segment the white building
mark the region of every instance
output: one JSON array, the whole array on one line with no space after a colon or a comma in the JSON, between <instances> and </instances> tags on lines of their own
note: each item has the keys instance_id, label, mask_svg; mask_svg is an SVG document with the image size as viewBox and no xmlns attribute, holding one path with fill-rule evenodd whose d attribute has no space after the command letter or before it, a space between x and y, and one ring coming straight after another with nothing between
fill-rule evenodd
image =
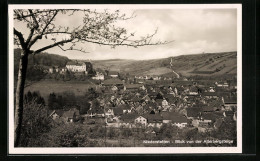
<instances>
[{"instance_id":1,"label":"white building","mask_svg":"<svg viewBox=\"0 0 260 161\"><path fill-rule=\"evenodd\" d=\"M92 64L89 62L77 63L79 62L70 61L72 62L68 62L66 66L66 67L69 71L76 72L86 72L87 74L88 70L92 70Z\"/></svg>"},{"instance_id":2,"label":"white building","mask_svg":"<svg viewBox=\"0 0 260 161\"><path fill-rule=\"evenodd\" d=\"M104 74L102 73L97 72L95 76L93 77L92 78L92 79L99 80L104 80Z\"/></svg>"}]
</instances>

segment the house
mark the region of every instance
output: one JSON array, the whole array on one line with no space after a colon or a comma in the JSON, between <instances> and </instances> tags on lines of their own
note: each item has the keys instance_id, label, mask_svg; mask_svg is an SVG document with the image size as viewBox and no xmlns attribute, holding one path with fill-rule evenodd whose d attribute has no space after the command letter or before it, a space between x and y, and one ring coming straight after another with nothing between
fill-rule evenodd
<instances>
[{"instance_id":1,"label":"house","mask_svg":"<svg viewBox=\"0 0 260 161\"><path fill-rule=\"evenodd\" d=\"M199 94L198 89L197 87L193 86L191 87L190 87L189 91L189 95L198 95Z\"/></svg>"},{"instance_id":2,"label":"house","mask_svg":"<svg viewBox=\"0 0 260 161\"><path fill-rule=\"evenodd\" d=\"M150 127L155 127L159 128L161 127L163 123L163 119L161 115L159 114L148 114L144 116L143 117L147 119L147 126Z\"/></svg>"},{"instance_id":3,"label":"house","mask_svg":"<svg viewBox=\"0 0 260 161\"><path fill-rule=\"evenodd\" d=\"M96 116L100 118L102 117L106 117L105 116L104 110L100 109L99 109L97 110L96 111Z\"/></svg>"},{"instance_id":4,"label":"house","mask_svg":"<svg viewBox=\"0 0 260 161\"><path fill-rule=\"evenodd\" d=\"M118 87L123 87L123 81L117 78L113 78L105 80L104 79L103 85L106 86L113 86L114 85Z\"/></svg>"},{"instance_id":5,"label":"house","mask_svg":"<svg viewBox=\"0 0 260 161\"><path fill-rule=\"evenodd\" d=\"M134 126L135 122L135 118L138 116L135 114L124 114L126 115L123 115L120 117L120 121L119 125L121 126L131 128L136 126Z\"/></svg>"},{"instance_id":6,"label":"house","mask_svg":"<svg viewBox=\"0 0 260 161\"><path fill-rule=\"evenodd\" d=\"M237 106L237 98L235 97L222 97L222 100L224 104L224 110L228 111L232 111L236 110Z\"/></svg>"},{"instance_id":7,"label":"house","mask_svg":"<svg viewBox=\"0 0 260 161\"><path fill-rule=\"evenodd\" d=\"M236 120L236 117L235 112L231 111L224 111L223 114L224 117L228 117L234 119L232 120Z\"/></svg>"},{"instance_id":8,"label":"house","mask_svg":"<svg viewBox=\"0 0 260 161\"><path fill-rule=\"evenodd\" d=\"M229 87L229 84L225 81L221 81L219 82L215 82L215 84L217 87L221 87L225 88Z\"/></svg>"},{"instance_id":9,"label":"house","mask_svg":"<svg viewBox=\"0 0 260 161\"><path fill-rule=\"evenodd\" d=\"M113 85L111 89L113 91L118 91L118 87L115 85Z\"/></svg>"},{"instance_id":10,"label":"house","mask_svg":"<svg viewBox=\"0 0 260 161\"><path fill-rule=\"evenodd\" d=\"M212 123L216 121L217 119L218 117L219 119L219 116L214 114L215 113L203 113L201 117L200 118L200 122L208 123Z\"/></svg>"},{"instance_id":11,"label":"house","mask_svg":"<svg viewBox=\"0 0 260 161\"><path fill-rule=\"evenodd\" d=\"M142 116L137 116L139 117L136 117L134 121L135 121L136 124L140 124L146 126L147 126L147 119L146 118Z\"/></svg>"},{"instance_id":12,"label":"house","mask_svg":"<svg viewBox=\"0 0 260 161\"><path fill-rule=\"evenodd\" d=\"M54 120L55 120L61 117L62 116L64 111L62 110L54 110L49 114L49 118L50 117Z\"/></svg>"},{"instance_id":13,"label":"house","mask_svg":"<svg viewBox=\"0 0 260 161\"><path fill-rule=\"evenodd\" d=\"M117 107L122 109L124 114L129 113L133 112L132 111L132 110L130 106L131 105L126 104L122 104Z\"/></svg>"},{"instance_id":14,"label":"house","mask_svg":"<svg viewBox=\"0 0 260 161\"><path fill-rule=\"evenodd\" d=\"M215 112L214 111L216 110L214 108L209 106L204 106L206 107L202 107L202 111L205 113Z\"/></svg>"},{"instance_id":15,"label":"house","mask_svg":"<svg viewBox=\"0 0 260 161\"><path fill-rule=\"evenodd\" d=\"M169 105L167 100L165 99L163 99L161 103L163 108L170 106Z\"/></svg>"},{"instance_id":16,"label":"house","mask_svg":"<svg viewBox=\"0 0 260 161\"><path fill-rule=\"evenodd\" d=\"M209 87L208 92L216 92L215 88L213 87Z\"/></svg>"},{"instance_id":17,"label":"house","mask_svg":"<svg viewBox=\"0 0 260 161\"><path fill-rule=\"evenodd\" d=\"M55 70L54 67L50 67L52 68L49 68L49 73L51 73L51 75L54 71Z\"/></svg>"},{"instance_id":18,"label":"house","mask_svg":"<svg viewBox=\"0 0 260 161\"><path fill-rule=\"evenodd\" d=\"M146 102L147 102L151 101L150 97L147 95L149 94L145 95L142 99L143 100Z\"/></svg>"},{"instance_id":19,"label":"house","mask_svg":"<svg viewBox=\"0 0 260 161\"><path fill-rule=\"evenodd\" d=\"M115 107L117 108L113 108L113 111L115 116L119 116L123 115L123 109L121 108Z\"/></svg>"},{"instance_id":20,"label":"house","mask_svg":"<svg viewBox=\"0 0 260 161\"><path fill-rule=\"evenodd\" d=\"M212 98L216 99L219 98L217 93L213 92L203 92L202 95L203 96L206 98L211 99Z\"/></svg>"},{"instance_id":21,"label":"house","mask_svg":"<svg viewBox=\"0 0 260 161\"><path fill-rule=\"evenodd\" d=\"M198 107L188 107L190 108L186 108L187 114L187 118L190 119L195 119L200 117L202 112L202 108Z\"/></svg>"},{"instance_id":22,"label":"house","mask_svg":"<svg viewBox=\"0 0 260 161\"><path fill-rule=\"evenodd\" d=\"M99 80L104 80L104 74L100 72L97 72L95 76L93 77L92 78L92 79Z\"/></svg>"},{"instance_id":23,"label":"house","mask_svg":"<svg viewBox=\"0 0 260 161\"><path fill-rule=\"evenodd\" d=\"M145 90L145 88L143 84L128 84L124 86L124 91L128 90L129 91L138 91L140 89Z\"/></svg>"},{"instance_id":24,"label":"house","mask_svg":"<svg viewBox=\"0 0 260 161\"><path fill-rule=\"evenodd\" d=\"M217 119L214 123L213 127L215 128L213 129L219 129L221 126L223 122L223 120L224 119L221 118Z\"/></svg>"},{"instance_id":25,"label":"house","mask_svg":"<svg viewBox=\"0 0 260 161\"><path fill-rule=\"evenodd\" d=\"M113 78L117 78L118 76L118 72L114 71L110 71L108 72L108 76L109 76Z\"/></svg>"},{"instance_id":26,"label":"house","mask_svg":"<svg viewBox=\"0 0 260 161\"><path fill-rule=\"evenodd\" d=\"M135 96L129 101L136 103L141 101L141 98L137 97L139 96Z\"/></svg>"},{"instance_id":27,"label":"house","mask_svg":"<svg viewBox=\"0 0 260 161\"><path fill-rule=\"evenodd\" d=\"M158 106L162 106L163 99L156 99L156 102Z\"/></svg>"},{"instance_id":28,"label":"house","mask_svg":"<svg viewBox=\"0 0 260 161\"><path fill-rule=\"evenodd\" d=\"M96 115L96 111L91 108L90 108L87 113L87 116L92 118L93 117L97 116Z\"/></svg>"},{"instance_id":29,"label":"house","mask_svg":"<svg viewBox=\"0 0 260 161\"><path fill-rule=\"evenodd\" d=\"M186 117L182 116L179 116L177 115L171 118L171 122L173 126L177 126L179 128L183 128L187 126L188 122Z\"/></svg>"},{"instance_id":30,"label":"house","mask_svg":"<svg viewBox=\"0 0 260 161\"><path fill-rule=\"evenodd\" d=\"M88 73L88 72L93 70L92 64L90 62L86 62L80 63L76 61L71 61L66 64L66 69L67 67L68 71L77 72L83 72Z\"/></svg>"},{"instance_id":31,"label":"house","mask_svg":"<svg viewBox=\"0 0 260 161\"><path fill-rule=\"evenodd\" d=\"M114 116L114 112L112 107L108 108L105 108L104 111L106 117L113 117Z\"/></svg>"},{"instance_id":32,"label":"house","mask_svg":"<svg viewBox=\"0 0 260 161\"><path fill-rule=\"evenodd\" d=\"M62 114L62 118L66 121L64 122L75 122L77 119L79 115L79 110L78 110L74 108L67 111L64 111L63 116Z\"/></svg>"},{"instance_id":33,"label":"house","mask_svg":"<svg viewBox=\"0 0 260 161\"><path fill-rule=\"evenodd\" d=\"M174 112L162 112L161 115L163 119L163 123L171 123L171 125L176 126L180 128L186 127L188 123L187 118L183 116L178 113Z\"/></svg>"}]
</instances>

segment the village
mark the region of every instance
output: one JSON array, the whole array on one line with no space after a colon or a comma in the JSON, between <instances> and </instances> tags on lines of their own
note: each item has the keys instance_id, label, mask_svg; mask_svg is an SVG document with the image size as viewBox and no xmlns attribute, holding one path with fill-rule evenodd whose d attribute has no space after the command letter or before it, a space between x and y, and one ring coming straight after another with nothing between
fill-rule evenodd
<instances>
[{"instance_id":1,"label":"village","mask_svg":"<svg viewBox=\"0 0 260 161\"><path fill-rule=\"evenodd\" d=\"M71 125L80 121L87 126L98 125L110 128L141 128L152 133L156 133L155 129L159 129L165 124L182 129L188 128L192 129L197 128L199 133L203 133L218 129L224 122L236 122L237 108L237 97L236 82L228 80L217 81L207 80L189 80L185 78L164 77L156 75L150 75L121 77L119 72L115 71L109 71L105 73L95 71L95 75L90 78L94 80L99 80L94 91L98 95L94 98L98 103L98 107L93 105L93 101L89 101L90 106L87 111L81 112L76 106L66 110L54 109L48 115L55 121L61 121ZM86 74L93 69L91 63L87 62L80 63L70 62L62 69L53 67L49 69L49 73L69 71L75 73L82 72Z\"/></svg>"}]
</instances>

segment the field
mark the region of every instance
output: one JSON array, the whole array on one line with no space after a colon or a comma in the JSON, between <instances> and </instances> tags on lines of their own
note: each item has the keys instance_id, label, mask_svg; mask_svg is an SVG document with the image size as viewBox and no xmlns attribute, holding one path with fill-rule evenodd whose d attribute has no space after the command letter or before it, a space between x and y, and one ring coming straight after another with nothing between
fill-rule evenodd
<instances>
[{"instance_id":1,"label":"field","mask_svg":"<svg viewBox=\"0 0 260 161\"><path fill-rule=\"evenodd\" d=\"M172 70L173 70L180 74L184 76L192 76L196 75L207 76L222 76L227 74L232 75L236 75L237 71L237 52L225 52L221 53L209 53L189 55L184 55L175 57L159 59L147 60L124 60L116 59L112 60L92 61L94 68L98 68L102 69L119 71L122 73L128 73L131 75L172 75ZM170 64L171 58L173 62L172 67L170 70Z\"/></svg>"},{"instance_id":2,"label":"field","mask_svg":"<svg viewBox=\"0 0 260 161\"><path fill-rule=\"evenodd\" d=\"M88 89L92 87L95 88L96 85L92 84L91 82L85 81L67 81L69 82L47 80L44 80L37 82L30 85L25 88L25 93L29 91L39 91L41 95L42 96L43 96L46 101L50 93L54 92L56 93L60 93L66 91L70 91L74 92L76 96L79 95L83 95Z\"/></svg>"}]
</instances>

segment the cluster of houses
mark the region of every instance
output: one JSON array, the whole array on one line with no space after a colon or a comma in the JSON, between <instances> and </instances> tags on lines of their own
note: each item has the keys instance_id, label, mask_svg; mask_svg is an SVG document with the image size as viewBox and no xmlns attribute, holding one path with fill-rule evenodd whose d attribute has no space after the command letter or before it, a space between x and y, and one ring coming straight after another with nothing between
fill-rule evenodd
<instances>
[{"instance_id":1,"label":"cluster of houses","mask_svg":"<svg viewBox=\"0 0 260 161\"><path fill-rule=\"evenodd\" d=\"M77 73L81 72L82 73L88 74L88 72L93 70L93 67L91 63L89 62L83 62L73 61L69 61L66 65L65 67L54 66L48 69L50 70L48 71L50 74L55 73L64 74L68 71L72 72Z\"/></svg>"},{"instance_id":2,"label":"cluster of houses","mask_svg":"<svg viewBox=\"0 0 260 161\"><path fill-rule=\"evenodd\" d=\"M128 84L124 81L118 78L118 73L114 72L109 72L111 79L105 79L96 90L99 95L98 99L100 106L99 108L91 108L82 116L87 120L99 119L103 120L104 124L109 127L126 127L130 128L139 127L145 128L150 127L155 127L159 128L164 124L169 124L179 128L190 127L194 128L195 126L201 132L208 131L214 129L218 129L224 121L236 121L237 102L235 85L230 85L226 82L210 82L206 84L199 81L175 80L146 80L142 83ZM61 117L65 118L65 122L75 122L79 113L76 109L67 111L62 114L58 114L58 112L53 111L50 116L54 119L57 117Z\"/></svg>"}]
</instances>

